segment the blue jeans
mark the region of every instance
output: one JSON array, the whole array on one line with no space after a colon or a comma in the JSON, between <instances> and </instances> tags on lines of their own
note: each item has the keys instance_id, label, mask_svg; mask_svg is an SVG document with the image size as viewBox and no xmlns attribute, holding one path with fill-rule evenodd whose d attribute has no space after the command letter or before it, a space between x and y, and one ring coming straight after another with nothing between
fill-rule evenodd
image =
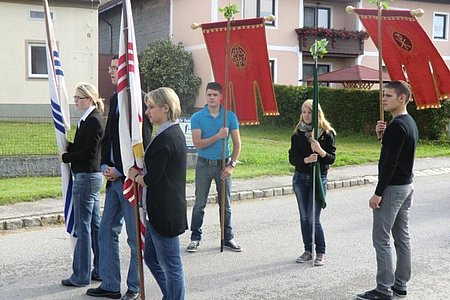
<instances>
[{"instance_id":1,"label":"blue jeans","mask_svg":"<svg viewBox=\"0 0 450 300\"><path fill-rule=\"evenodd\" d=\"M101 220L100 212L99 201L95 201L94 203L94 207L92 213L91 231L92 251L94 256L93 259L93 265L92 276L98 278L100 278L99 262L99 250L98 239L99 231Z\"/></svg>"},{"instance_id":2,"label":"blue jeans","mask_svg":"<svg viewBox=\"0 0 450 300\"><path fill-rule=\"evenodd\" d=\"M150 270L159 286L163 295L163 300L181 300L185 298L185 289L184 276L180 252L179 236L171 237L166 237L158 234L149 222L147 222L145 241L144 259L146 264Z\"/></svg>"},{"instance_id":3,"label":"blue jeans","mask_svg":"<svg viewBox=\"0 0 450 300\"><path fill-rule=\"evenodd\" d=\"M191 228L191 240L201 240L202 236L202 226L205 212L204 211L207 201L212 180L214 179L218 196L219 208L219 215L220 217L221 197L222 192L221 189L221 181L220 176L222 169L220 165L209 165L201 161L197 161L195 179L195 192L196 200L192 211ZM234 236L231 224L231 208L230 203L231 189L232 181L230 175L225 182L225 189L226 193L225 202L225 219L224 228L225 240L230 240L234 238Z\"/></svg>"},{"instance_id":4,"label":"blue jeans","mask_svg":"<svg viewBox=\"0 0 450 300\"><path fill-rule=\"evenodd\" d=\"M377 277L376 275L377 286L376 290L387 295L392 295L391 286L396 286L398 289L406 291L408 282L411 276L411 244L409 234L409 216L414 191L412 183L407 185L389 186L385 189L379 209L373 209L373 230L372 235L373 241L373 245L376 251L377 265ZM394 272L392 247L391 244L391 231L397 256L396 263L396 267Z\"/></svg>"},{"instance_id":5,"label":"blue jeans","mask_svg":"<svg viewBox=\"0 0 450 300\"><path fill-rule=\"evenodd\" d=\"M100 265L100 276L102 279L101 288L108 291L116 292L120 291L121 281L120 256L119 251L119 236L121 232L124 219L125 221L127 236L127 242L131 250L131 254L127 280L128 290L135 292L140 292L138 269L138 259L136 239L136 231L134 207L126 200L123 194L123 180L117 179L110 184L106 189L106 196L104 209L100 226L99 235Z\"/></svg>"},{"instance_id":6,"label":"blue jeans","mask_svg":"<svg viewBox=\"0 0 450 300\"><path fill-rule=\"evenodd\" d=\"M93 233L97 230L100 222L99 209L99 194L103 179L101 172L93 173L78 173L74 174L72 194L72 199L74 207L75 233L77 236L73 260L73 273L69 279L75 286L85 286L91 283L91 268L92 264L91 247L97 243L96 237Z\"/></svg>"},{"instance_id":7,"label":"blue jeans","mask_svg":"<svg viewBox=\"0 0 450 300\"><path fill-rule=\"evenodd\" d=\"M300 224L302 237L304 245L304 250L311 252L313 251L312 238L312 208L313 196L312 177L312 173L310 174L301 173L296 171L293 177L293 189L296 196L300 217ZM321 206L319 201L315 201L315 235L316 253L321 254L325 254L326 248L324 233L320 222ZM327 180L326 176L321 176L324 189L326 192L327 184Z\"/></svg>"}]
</instances>

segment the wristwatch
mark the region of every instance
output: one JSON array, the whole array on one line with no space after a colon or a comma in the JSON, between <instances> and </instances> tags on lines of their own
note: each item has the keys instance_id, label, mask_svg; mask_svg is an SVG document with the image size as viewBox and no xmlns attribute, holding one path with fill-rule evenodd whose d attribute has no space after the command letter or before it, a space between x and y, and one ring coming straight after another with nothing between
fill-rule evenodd
<instances>
[{"instance_id":1,"label":"wristwatch","mask_svg":"<svg viewBox=\"0 0 450 300\"><path fill-rule=\"evenodd\" d=\"M238 164L234 161L231 160L230 159L229 164L232 168L236 167L236 164Z\"/></svg>"}]
</instances>

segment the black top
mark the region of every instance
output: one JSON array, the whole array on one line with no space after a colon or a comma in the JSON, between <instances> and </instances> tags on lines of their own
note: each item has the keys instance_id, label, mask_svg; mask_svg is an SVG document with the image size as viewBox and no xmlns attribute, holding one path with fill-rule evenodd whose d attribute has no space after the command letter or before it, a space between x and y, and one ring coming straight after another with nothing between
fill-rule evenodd
<instances>
[{"instance_id":1,"label":"black top","mask_svg":"<svg viewBox=\"0 0 450 300\"><path fill-rule=\"evenodd\" d=\"M101 116L98 110L94 109L87 117L84 122L82 121L76 131L73 143L69 143L67 150L68 151L61 156L64 163L71 163L71 168L74 173L80 173L85 172L89 173L96 172L100 172L100 144L103 134L103 128Z\"/></svg>"},{"instance_id":2,"label":"black top","mask_svg":"<svg viewBox=\"0 0 450 300\"><path fill-rule=\"evenodd\" d=\"M304 158L309 156L313 153L311 149L311 145L309 141L304 132L297 130L298 131L291 136L291 147L289 150L289 162L294 166L296 171L306 173L312 172L312 164L305 164ZM326 156L322 158L318 154L318 161L320 164L321 174L326 176L330 165L334 163L336 157L335 153L336 149L334 137L334 133L330 130L328 134L324 131L318 138L319 143L322 148L326 153Z\"/></svg>"},{"instance_id":3,"label":"black top","mask_svg":"<svg viewBox=\"0 0 450 300\"><path fill-rule=\"evenodd\" d=\"M187 149L185 137L179 125L177 124L171 126L155 137L155 138L145 153L145 163L147 170L144 180L147 186L146 202L149 221L157 232L163 236L172 237L182 234L188 228L186 206L186 171Z\"/></svg>"},{"instance_id":4,"label":"black top","mask_svg":"<svg viewBox=\"0 0 450 300\"><path fill-rule=\"evenodd\" d=\"M388 185L401 185L413 183L413 168L415 153L418 141L418 130L414 119L408 114L404 114L395 117L387 126L383 135L381 152L378 167L379 174L378 177L379 180L376 188L375 195L382 196L385 189Z\"/></svg>"},{"instance_id":5,"label":"black top","mask_svg":"<svg viewBox=\"0 0 450 300\"><path fill-rule=\"evenodd\" d=\"M110 107L107 121L105 129L105 135L102 141L102 145L101 164L105 164L111 167L115 167L123 175L123 170L122 161L120 153L119 132L119 124L118 101L117 92L110 99ZM147 117L143 117L143 143L145 148L150 144L152 132L152 125ZM143 112L145 111L146 107L145 103L143 103ZM113 159L112 161L111 154L111 149L113 153ZM108 180L107 185L110 183ZM122 175L122 181L124 178Z\"/></svg>"}]
</instances>

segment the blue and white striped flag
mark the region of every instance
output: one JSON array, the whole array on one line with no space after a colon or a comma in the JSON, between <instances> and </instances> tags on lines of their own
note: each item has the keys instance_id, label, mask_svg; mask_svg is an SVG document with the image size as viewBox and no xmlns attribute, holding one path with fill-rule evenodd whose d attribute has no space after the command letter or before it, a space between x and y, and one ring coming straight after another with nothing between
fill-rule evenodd
<instances>
[{"instance_id":1,"label":"blue and white striped flag","mask_svg":"<svg viewBox=\"0 0 450 300\"><path fill-rule=\"evenodd\" d=\"M58 152L66 151L68 142L66 134L70 129L70 114L67 93L65 85L64 76L55 37L47 0L44 0L45 21L47 36L47 66L51 105L54 125L55 129ZM71 246L73 251L75 245L74 218L74 209L72 201L72 177L70 165L66 163L61 163L62 189L62 193L64 204L64 214L66 230L71 236Z\"/></svg>"}]
</instances>

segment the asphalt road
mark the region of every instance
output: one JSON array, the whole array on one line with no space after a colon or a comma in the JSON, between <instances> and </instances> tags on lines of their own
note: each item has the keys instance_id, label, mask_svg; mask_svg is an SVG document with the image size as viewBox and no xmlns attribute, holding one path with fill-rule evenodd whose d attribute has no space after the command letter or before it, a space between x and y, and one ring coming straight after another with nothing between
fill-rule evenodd
<instances>
[{"instance_id":1,"label":"asphalt road","mask_svg":"<svg viewBox=\"0 0 450 300\"><path fill-rule=\"evenodd\" d=\"M354 299L354 294L375 287L375 255L371 240L372 213L368 206L368 200L374 189L373 185L331 190L328 194L328 206L323 213L322 218L327 244L327 260L324 267L316 267L295 263L295 259L303 252L296 203L293 195L234 203L233 211L236 239L245 250L240 254L229 251L219 252L220 239L218 219L218 206L212 205L208 206L205 219L204 238L197 253L188 253L184 251L189 241L189 233L181 236L183 262L186 276L187 299ZM61 285L60 280L70 275L71 269L67 238L61 226L5 233L0 234L0 299L95 299L85 295L86 288L68 288ZM408 289L408 299L450 299L450 174L417 177L415 182L416 194L411 214L411 235L413 246L413 276ZM161 295L149 271L145 267L146 299L161 299ZM128 260L124 233L121 237L123 264ZM124 283L121 291L127 291Z\"/></svg>"}]
</instances>

